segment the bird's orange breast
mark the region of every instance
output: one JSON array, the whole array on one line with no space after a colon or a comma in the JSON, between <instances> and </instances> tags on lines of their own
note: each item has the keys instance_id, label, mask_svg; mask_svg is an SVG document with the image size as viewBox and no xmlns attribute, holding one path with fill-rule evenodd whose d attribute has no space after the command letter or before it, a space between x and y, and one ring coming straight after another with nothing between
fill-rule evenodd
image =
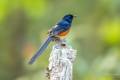
<instances>
[{"instance_id":1,"label":"bird's orange breast","mask_svg":"<svg viewBox=\"0 0 120 80\"><path fill-rule=\"evenodd\" d=\"M60 36L65 36L69 33L70 29L67 30L63 32L61 32L57 35Z\"/></svg>"}]
</instances>

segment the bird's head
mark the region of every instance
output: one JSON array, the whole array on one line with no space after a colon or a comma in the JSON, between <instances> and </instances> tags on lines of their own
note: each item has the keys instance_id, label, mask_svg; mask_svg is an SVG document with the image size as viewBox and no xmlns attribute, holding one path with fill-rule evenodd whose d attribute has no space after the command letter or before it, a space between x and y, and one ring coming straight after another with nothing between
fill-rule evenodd
<instances>
[{"instance_id":1,"label":"bird's head","mask_svg":"<svg viewBox=\"0 0 120 80\"><path fill-rule=\"evenodd\" d=\"M67 22L72 22L72 21L75 16L72 14L68 14L64 16L63 19L64 20L69 21Z\"/></svg>"}]
</instances>

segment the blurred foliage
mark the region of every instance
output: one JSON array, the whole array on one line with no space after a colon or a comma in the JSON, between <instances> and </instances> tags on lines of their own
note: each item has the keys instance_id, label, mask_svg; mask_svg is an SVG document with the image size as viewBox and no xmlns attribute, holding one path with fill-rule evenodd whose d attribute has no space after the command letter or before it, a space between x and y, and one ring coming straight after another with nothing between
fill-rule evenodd
<instances>
[{"instance_id":1,"label":"blurred foliage","mask_svg":"<svg viewBox=\"0 0 120 80\"><path fill-rule=\"evenodd\" d=\"M74 19L72 28L70 33L68 36L68 43L73 46L73 48L77 49L77 58L74 65L73 76L74 80L120 80L120 25L120 0L0 0L0 80L48 80L45 76L45 70L48 64L49 52L50 54L51 49L53 44L50 44L49 48L45 51L44 55L43 55L32 65L28 65L27 61L28 62L30 58L36 51L44 40L45 37L48 29L55 25L56 22L60 20L62 16L68 13L71 13L77 15L77 19Z\"/></svg>"}]
</instances>

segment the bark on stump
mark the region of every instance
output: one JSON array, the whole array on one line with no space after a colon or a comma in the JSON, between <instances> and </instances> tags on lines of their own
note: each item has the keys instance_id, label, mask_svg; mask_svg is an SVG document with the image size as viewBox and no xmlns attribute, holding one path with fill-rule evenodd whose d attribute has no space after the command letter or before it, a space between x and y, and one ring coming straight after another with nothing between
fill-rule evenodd
<instances>
[{"instance_id":1,"label":"bark on stump","mask_svg":"<svg viewBox=\"0 0 120 80\"><path fill-rule=\"evenodd\" d=\"M55 45L54 44L52 51L50 55L49 61L49 65L47 69L48 73L48 75L47 75L50 80L72 80L72 73L73 61L75 60L76 54L76 50L72 49L72 47L71 47L65 43L63 44L64 43L59 44L59 43Z\"/></svg>"}]
</instances>

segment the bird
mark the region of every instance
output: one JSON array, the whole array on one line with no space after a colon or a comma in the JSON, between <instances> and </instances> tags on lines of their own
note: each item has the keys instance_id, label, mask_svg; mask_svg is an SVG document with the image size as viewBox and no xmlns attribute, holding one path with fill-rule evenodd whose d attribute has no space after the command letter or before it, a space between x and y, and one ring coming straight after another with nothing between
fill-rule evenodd
<instances>
[{"instance_id":1,"label":"bird","mask_svg":"<svg viewBox=\"0 0 120 80\"><path fill-rule=\"evenodd\" d=\"M65 14L67 15L63 16L63 18L53 27L48 31L48 36L46 40L45 39L45 43L44 41L43 43L39 49L32 57L29 62L29 64L33 64L38 57L43 53L51 41L54 41L54 39L59 39L57 38L61 39L59 38L66 36L69 32L72 24L73 18L76 16L72 14Z\"/></svg>"}]
</instances>

